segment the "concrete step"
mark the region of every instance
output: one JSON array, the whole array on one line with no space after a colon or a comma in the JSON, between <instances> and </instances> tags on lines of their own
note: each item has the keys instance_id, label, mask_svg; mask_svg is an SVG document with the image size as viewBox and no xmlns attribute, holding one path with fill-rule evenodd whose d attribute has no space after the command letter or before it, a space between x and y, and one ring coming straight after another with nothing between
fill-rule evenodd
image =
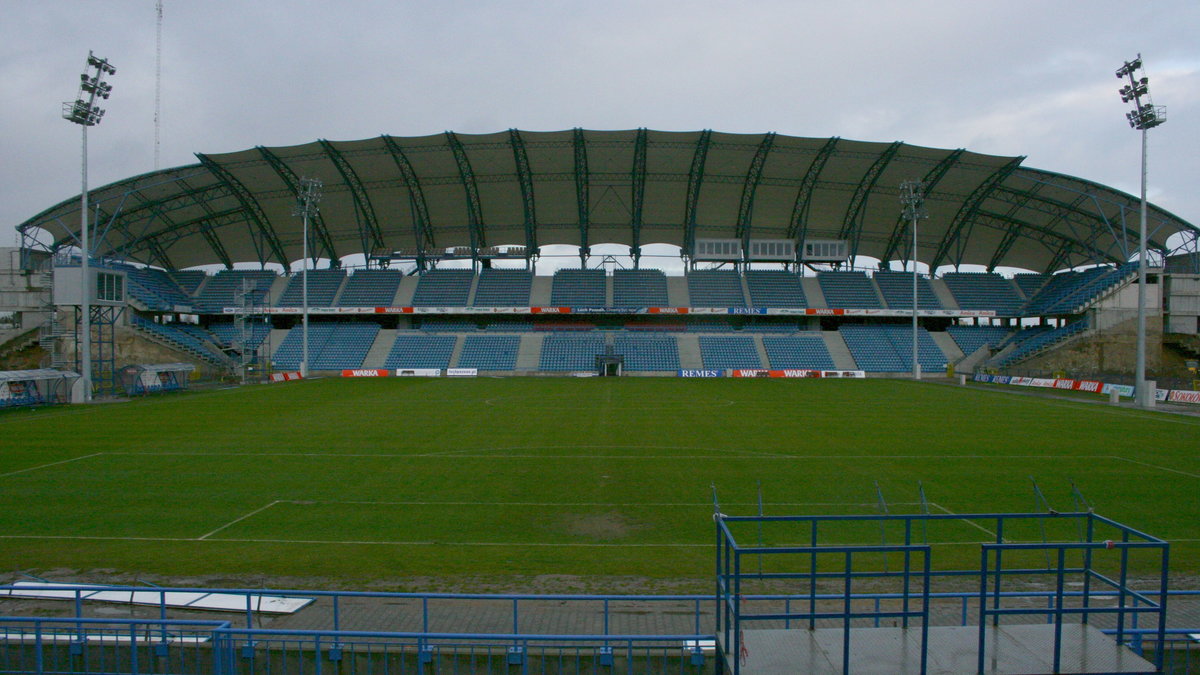
<instances>
[{"instance_id":1,"label":"concrete step","mask_svg":"<svg viewBox=\"0 0 1200 675\"><path fill-rule=\"evenodd\" d=\"M687 334L680 334L677 339L679 353L680 367L683 369L700 369L704 367L700 349L698 336Z\"/></svg>"},{"instance_id":2,"label":"concrete step","mask_svg":"<svg viewBox=\"0 0 1200 675\"><path fill-rule=\"evenodd\" d=\"M533 371L538 370L540 363L540 355L545 334L540 333L530 333L522 336L516 360L515 367L517 371Z\"/></svg>"},{"instance_id":3,"label":"concrete step","mask_svg":"<svg viewBox=\"0 0 1200 675\"><path fill-rule=\"evenodd\" d=\"M858 366L839 331L823 331L822 336L832 359L836 369L841 370L856 370Z\"/></svg>"},{"instance_id":4,"label":"concrete step","mask_svg":"<svg viewBox=\"0 0 1200 675\"><path fill-rule=\"evenodd\" d=\"M381 329L377 334L376 338L363 360L362 367L367 368L379 369L383 368L397 335L397 330L393 329Z\"/></svg>"}]
</instances>

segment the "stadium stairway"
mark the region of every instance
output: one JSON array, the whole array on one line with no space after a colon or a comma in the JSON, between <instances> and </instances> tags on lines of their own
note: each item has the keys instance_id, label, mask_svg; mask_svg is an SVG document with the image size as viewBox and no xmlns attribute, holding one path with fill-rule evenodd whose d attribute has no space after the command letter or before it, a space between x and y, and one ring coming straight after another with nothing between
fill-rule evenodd
<instances>
[{"instance_id":1,"label":"stadium stairway","mask_svg":"<svg viewBox=\"0 0 1200 675\"><path fill-rule=\"evenodd\" d=\"M400 307L411 306L415 292L419 277L415 276L405 276L399 286L392 306Z\"/></svg>"},{"instance_id":2,"label":"stadium stairway","mask_svg":"<svg viewBox=\"0 0 1200 675\"><path fill-rule=\"evenodd\" d=\"M955 363L966 356L949 333L942 331L928 331L929 334L945 356L948 363Z\"/></svg>"},{"instance_id":3,"label":"stadium stairway","mask_svg":"<svg viewBox=\"0 0 1200 675\"><path fill-rule=\"evenodd\" d=\"M534 276L531 286L530 301L531 306L539 307L550 306L553 278L552 276L541 275L543 276ZM520 363L520 357L518 357L518 363Z\"/></svg>"},{"instance_id":4,"label":"stadium stairway","mask_svg":"<svg viewBox=\"0 0 1200 675\"><path fill-rule=\"evenodd\" d=\"M800 281L809 308L829 308L827 304L818 279L815 277L802 277Z\"/></svg>"},{"instance_id":5,"label":"stadium stairway","mask_svg":"<svg viewBox=\"0 0 1200 675\"><path fill-rule=\"evenodd\" d=\"M677 336L677 342L679 354L679 361L681 369L703 369L703 363L699 343L699 337L694 334L681 334Z\"/></svg>"},{"instance_id":6,"label":"stadium stairway","mask_svg":"<svg viewBox=\"0 0 1200 675\"><path fill-rule=\"evenodd\" d=\"M447 362L447 368L453 368L457 367L459 360L461 356L467 335L465 333L461 333L456 336L455 344L451 352L450 358ZM474 292L472 289L472 296Z\"/></svg>"},{"instance_id":7,"label":"stadium stairway","mask_svg":"<svg viewBox=\"0 0 1200 675\"><path fill-rule=\"evenodd\" d=\"M768 367L770 367L771 361L762 339L763 335L757 334L752 336L755 348L758 353L760 361Z\"/></svg>"},{"instance_id":8,"label":"stadium stairway","mask_svg":"<svg viewBox=\"0 0 1200 675\"><path fill-rule=\"evenodd\" d=\"M825 342L828 351L833 361L836 368L840 370L854 370L858 367L856 362L853 357L840 332L835 331L822 331L822 337Z\"/></svg>"},{"instance_id":9,"label":"stadium stairway","mask_svg":"<svg viewBox=\"0 0 1200 675\"><path fill-rule=\"evenodd\" d=\"M515 368L518 372L533 372L539 370L542 346L546 333L529 333L522 336L516 359ZM545 288L548 298L549 290L549 283Z\"/></svg>"},{"instance_id":10,"label":"stadium stairway","mask_svg":"<svg viewBox=\"0 0 1200 675\"><path fill-rule=\"evenodd\" d=\"M273 281L271 286L265 298L266 304L272 307L277 306L278 302L288 285L290 278L285 276L277 276Z\"/></svg>"},{"instance_id":11,"label":"stadium stairway","mask_svg":"<svg viewBox=\"0 0 1200 675\"><path fill-rule=\"evenodd\" d=\"M393 329L381 329L377 334L374 342L367 352L362 364L362 368L383 368L390 350L396 339L397 330Z\"/></svg>"},{"instance_id":12,"label":"stadium stairway","mask_svg":"<svg viewBox=\"0 0 1200 675\"><path fill-rule=\"evenodd\" d=\"M685 307L690 306L686 276L667 276L667 283L668 305L674 307Z\"/></svg>"},{"instance_id":13,"label":"stadium stairway","mask_svg":"<svg viewBox=\"0 0 1200 675\"><path fill-rule=\"evenodd\" d=\"M605 280L605 307L615 307L614 297L615 297L613 275L606 275Z\"/></svg>"},{"instance_id":14,"label":"stadium stairway","mask_svg":"<svg viewBox=\"0 0 1200 675\"><path fill-rule=\"evenodd\" d=\"M930 279L929 284L935 296L943 308L950 310L957 310L961 309L953 295L944 281L940 279ZM945 353L949 356L949 352ZM947 350L943 349L944 353Z\"/></svg>"}]
</instances>

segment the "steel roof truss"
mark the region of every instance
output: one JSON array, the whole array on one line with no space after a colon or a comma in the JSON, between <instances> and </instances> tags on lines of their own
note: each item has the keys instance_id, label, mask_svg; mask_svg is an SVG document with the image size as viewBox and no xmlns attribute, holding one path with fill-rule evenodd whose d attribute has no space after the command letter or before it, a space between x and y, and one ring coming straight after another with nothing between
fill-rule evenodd
<instances>
[{"instance_id":1,"label":"steel roof truss","mask_svg":"<svg viewBox=\"0 0 1200 675\"><path fill-rule=\"evenodd\" d=\"M520 191L523 210L524 222L526 259L528 260L537 249L537 237L536 204L531 171L524 141L518 129L509 129L510 143Z\"/></svg>"},{"instance_id":2,"label":"steel roof truss","mask_svg":"<svg viewBox=\"0 0 1200 675\"><path fill-rule=\"evenodd\" d=\"M971 222L984 200L990 196L1004 179L1017 169L1024 160L1023 156L1017 157L994 171L968 195L959 209L938 246L929 266L929 270L936 270L942 263L956 241L961 235L967 224Z\"/></svg>"},{"instance_id":3,"label":"steel roof truss","mask_svg":"<svg viewBox=\"0 0 1200 675\"><path fill-rule=\"evenodd\" d=\"M631 172L631 238L632 242L631 251L633 259L634 269L639 268L641 252L641 229L643 224L644 194L645 189L648 136L647 128L638 128L634 144L634 160Z\"/></svg>"},{"instance_id":4,"label":"steel roof truss","mask_svg":"<svg viewBox=\"0 0 1200 675\"><path fill-rule=\"evenodd\" d=\"M881 264L886 265L896 254L902 242L909 242L908 258L912 259L911 239L908 235L910 222L902 213L898 216L881 259ZM924 192L926 199L935 190L938 183L960 159L966 151L960 148L946 156L923 177Z\"/></svg>"},{"instance_id":5,"label":"steel roof truss","mask_svg":"<svg viewBox=\"0 0 1200 675\"><path fill-rule=\"evenodd\" d=\"M826 163L833 153L840 139L839 137L830 137L818 151L808 168L801 182L794 205L791 219L787 232L787 238L796 239L801 246L807 236L808 214L811 204L811 199L821 173Z\"/></svg>"},{"instance_id":6,"label":"steel roof truss","mask_svg":"<svg viewBox=\"0 0 1200 675\"><path fill-rule=\"evenodd\" d=\"M868 198L874 190L875 185L884 170L904 143L896 140L880 153L864 174L852 196L847 209L838 238L849 240L849 260L852 264L856 257L861 236L864 207Z\"/></svg>"},{"instance_id":7,"label":"steel roof truss","mask_svg":"<svg viewBox=\"0 0 1200 675\"><path fill-rule=\"evenodd\" d=\"M466 198L466 204L468 212L468 221L472 252L473 258L477 259L479 250L487 245L483 224L481 204L477 186L472 168L464 148L454 132L446 131L445 136L454 157Z\"/></svg>"},{"instance_id":8,"label":"steel roof truss","mask_svg":"<svg viewBox=\"0 0 1200 675\"><path fill-rule=\"evenodd\" d=\"M574 174L576 194L579 234L579 253L582 267L586 267L586 259L590 252L589 238L590 210L590 197L589 193L590 177L588 167L586 143L583 128L574 128L572 132L573 144Z\"/></svg>"},{"instance_id":9,"label":"steel roof truss","mask_svg":"<svg viewBox=\"0 0 1200 675\"><path fill-rule=\"evenodd\" d=\"M247 215L247 220L250 227L252 240L258 253L260 266L265 265L267 252L256 240L260 238L282 266L287 269L289 264L281 244L264 212L254 196L241 182L222 166L206 155L198 153L197 157L212 173L226 185L241 204ZM232 267L228 262L226 267Z\"/></svg>"},{"instance_id":10,"label":"steel roof truss","mask_svg":"<svg viewBox=\"0 0 1200 675\"><path fill-rule=\"evenodd\" d=\"M704 175L704 171L707 155L711 141L712 129L705 129L701 133L695 145L692 162L689 169L684 218L684 239L683 254L691 257L694 253L695 241L695 232L698 206Z\"/></svg>"},{"instance_id":11,"label":"steel roof truss","mask_svg":"<svg viewBox=\"0 0 1200 675\"><path fill-rule=\"evenodd\" d=\"M436 247L436 241L421 181L404 151L392 137L386 135L381 137L400 173L408 189L410 211L413 215L414 239L417 243L418 253L418 268L424 269L425 254Z\"/></svg>"},{"instance_id":12,"label":"steel roof truss","mask_svg":"<svg viewBox=\"0 0 1200 675\"><path fill-rule=\"evenodd\" d=\"M368 192L350 162L327 140L321 138L318 142L337 169L346 187L350 190L355 208L355 222L359 230L362 253L369 258L374 254L383 252L385 245Z\"/></svg>"},{"instance_id":13,"label":"steel roof truss","mask_svg":"<svg viewBox=\"0 0 1200 675\"><path fill-rule=\"evenodd\" d=\"M772 132L766 134L758 146L747 171L740 200L735 233L735 237L740 238L742 242L743 255L749 257L749 244L755 192L762 176L764 166L777 134Z\"/></svg>"},{"instance_id":14,"label":"steel roof truss","mask_svg":"<svg viewBox=\"0 0 1200 675\"><path fill-rule=\"evenodd\" d=\"M339 266L340 260L319 208L314 211L309 223L319 246L311 249L311 262L315 264L316 260L320 257L323 249L325 255L331 262L331 266ZM287 163L283 162L279 157L268 148L261 146L257 146L258 151L285 184L292 195L294 200L298 201L300 197L300 179Z\"/></svg>"}]
</instances>

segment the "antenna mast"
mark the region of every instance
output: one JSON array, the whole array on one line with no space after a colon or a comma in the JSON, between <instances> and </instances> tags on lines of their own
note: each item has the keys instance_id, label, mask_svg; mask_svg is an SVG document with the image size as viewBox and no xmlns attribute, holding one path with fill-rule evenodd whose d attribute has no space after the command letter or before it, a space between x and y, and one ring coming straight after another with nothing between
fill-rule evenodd
<instances>
[{"instance_id":1,"label":"antenna mast","mask_svg":"<svg viewBox=\"0 0 1200 675\"><path fill-rule=\"evenodd\" d=\"M156 7L156 19L157 23L156 42L155 102L154 125L154 170L158 171L160 164L160 138L161 116L161 80L162 46L163 0L157 0Z\"/></svg>"}]
</instances>

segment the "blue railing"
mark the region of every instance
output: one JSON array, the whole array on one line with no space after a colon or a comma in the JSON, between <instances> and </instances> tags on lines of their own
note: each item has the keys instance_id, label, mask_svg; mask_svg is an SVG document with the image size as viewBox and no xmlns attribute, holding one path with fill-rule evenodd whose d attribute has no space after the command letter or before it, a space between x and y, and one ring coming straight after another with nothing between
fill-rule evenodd
<instances>
[{"instance_id":1,"label":"blue railing","mask_svg":"<svg viewBox=\"0 0 1200 675\"><path fill-rule=\"evenodd\" d=\"M170 619L169 597L178 593L215 592L211 589L63 586L41 588L66 594L76 616L53 618L18 616L0 617L0 673L199 673L219 675L258 672L315 673L337 671L338 663L355 664L356 672L437 672L437 666L453 672L518 672L546 673L601 672L677 673L712 672L715 610L713 595L642 596L449 594L241 589L214 591L237 596L241 621L205 621ZM993 613L976 591L925 592L924 587L917 593L850 593L857 625L880 625L894 619L920 621L921 626L946 622L973 625L982 605L993 621L1006 612ZM1189 636L1200 629L1165 629L1155 623L1139 626L1144 613L1133 611L1129 625L1101 629L1138 653L1164 659L1163 672L1191 672L1200 653ZM1077 605L1113 598L1134 608L1165 605L1156 592L1137 591L1123 595L1120 589L1002 591L989 586L986 600L1019 601L1030 605L1019 612L1052 623L1064 616L1063 598ZM263 595L316 598L328 613L329 627L315 631L255 628L256 597ZM745 595L739 599L742 609L755 609L761 623L789 627L810 621L812 596L808 593ZM408 631L348 631L341 626L361 623L356 598L408 601L419 625ZM104 590L158 598L156 603L146 603L160 618L122 619L84 616L89 592ZM690 628L673 633L639 634L610 631L631 606L658 605ZM458 633L430 628L451 623L465 605L477 610L481 600L505 606L511 631ZM584 634L539 633L531 629L540 604L564 605L598 622ZM817 604L845 604L847 593L816 593ZM838 625L845 612L830 612L821 625ZM1200 598L1200 591L1169 591L1171 597ZM930 608L941 606L940 619L930 619ZM915 597L916 608L904 608L904 601Z\"/></svg>"}]
</instances>

